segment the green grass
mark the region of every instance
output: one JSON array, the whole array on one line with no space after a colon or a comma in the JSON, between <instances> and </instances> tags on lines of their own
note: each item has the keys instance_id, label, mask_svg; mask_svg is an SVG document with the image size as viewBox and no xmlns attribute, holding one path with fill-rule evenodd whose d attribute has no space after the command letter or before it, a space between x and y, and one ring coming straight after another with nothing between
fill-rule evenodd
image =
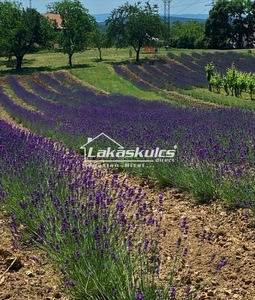
<instances>
[{"instance_id":1,"label":"green grass","mask_svg":"<svg viewBox=\"0 0 255 300\"><path fill-rule=\"evenodd\" d=\"M242 108L251 110L255 110L255 101L250 100L247 95L242 98L238 98L233 96L227 96L223 94L223 92L219 94L212 92L211 92L206 89L201 89L184 90L182 89L178 90L179 93L185 95L190 96L199 100L203 100L204 101L221 105L226 105L226 106Z\"/></svg>"},{"instance_id":2,"label":"green grass","mask_svg":"<svg viewBox=\"0 0 255 300\"><path fill-rule=\"evenodd\" d=\"M79 69L75 69L71 70L72 74L81 80L86 82L92 85L98 89L105 91L109 93L120 93L125 95L129 95L145 99L152 100L165 100L166 96L161 95L158 93L151 91L143 91L138 88L128 81L122 78L116 74L109 63L101 62L96 62L97 65L89 68Z\"/></svg>"}]
</instances>

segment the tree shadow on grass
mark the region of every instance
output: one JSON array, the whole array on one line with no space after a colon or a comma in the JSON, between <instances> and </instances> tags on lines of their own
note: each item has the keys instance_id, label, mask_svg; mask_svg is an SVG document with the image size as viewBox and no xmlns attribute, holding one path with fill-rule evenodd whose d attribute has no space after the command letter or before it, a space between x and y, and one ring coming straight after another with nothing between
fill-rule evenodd
<instances>
[{"instance_id":1,"label":"tree shadow on grass","mask_svg":"<svg viewBox=\"0 0 255 300\"><path fill-rule=\"evenodd\" d=\"M91 59L91 62L96 63L100 63L100 62L108 64L121 64L123 63L123 61L119 62L118 58L117 60L102 57L102 60L98 59L100 58L95 58ZM125 59L124 64L132 62L135 62L133 61L129 59L129 60L127 59L126 61Z\"/></svg>"},{"instance_id":2,"label":"tree shadow on grass","mask_svg":"<svg viewBox=\"0 0 255 300\"><path fill-rule=\"evenodd\" d=\"M110 61L112 60L102 58L102 60L101 60L98 58L94 58L90 60L94 63L105 62Z\"/></svg>"},{"instance_id":3,"label":"tree shadow on grass","mask_svg":"<svg viewBox=\"0 0 255 300\"><path fill-rule=\"evenodd\" d=\"M130 58L130 59L123 60L118 62L117 60L117 62L112 60L106 61L107 64L114 65L125 65L130 64L141 65L145 63L153 64L153 58L150 58L146 57L144 58L140 58L138 62L134 59ZM157 58L157 61L159 61L159 58ZM162 59L163 61L163 58Z\"/></svg>"},{"instance_id":4,"label":"tree shadow on grass","mask_svg":"<svg viewBox=\"0 0 255 300\"><path fill-rule=\"evenodd\" d=\"M0 67L5 67L11 69L9 70L15 69L16 65L16 58L11 57L10 59L7 58L3 59L5 58L0 59ZM30 65L32 64L37 60L33 59L29 59L23 58L22 63L23 67L25 65Z\"/></svg>"},{"instance_id":5,"label":"tree shadow on grass","mask_svg":"<svg viewBox=\"0 0 255 300\"><path fill-rule=\"evenodd\" d=\"M0 70L0 78L1 76L14 75L30 75L35 73L46 72L53 72L63 70L69 70L83 68L90 68L94 66L87 64L76 64L71 68L67 65L62 66L50 67L47 66L43 67L24 67L20 70L17 71L15 68L6 70ZM1 67L1 63L0 65Z\"/></svg>"}]
</instances>

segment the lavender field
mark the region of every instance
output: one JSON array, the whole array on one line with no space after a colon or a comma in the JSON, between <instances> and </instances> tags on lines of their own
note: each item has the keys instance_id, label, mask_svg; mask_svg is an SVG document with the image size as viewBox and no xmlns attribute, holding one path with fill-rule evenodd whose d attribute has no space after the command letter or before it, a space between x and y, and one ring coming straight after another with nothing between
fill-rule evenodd
<instances>
[{"instance_id":1,"label":"lavender field","mask_svg":"<svg viewBox=\"0 0 255 300\"><path fill-rule=\"evenodd\" d=\"M231 52L221 52L209 53L211 52L199 53L194 52L190 54L182 53L179 55L172 53L168 53L168 58L161 59L148 59L138 65L130 63L126 65L121 64L121 65L116 64L113 66L116 73L126 79L131 80L132 83L142 89L161 89L165 90L186 89L190 89L194 87L206 87L207 83L205 75L205 67L208 63L213 62L218 72L224 74L227 68L231 67L232 63L234 63L237 69L242 72L255 72L255 57L248 54L239 54L241 53Z\"/></svg>"},{"instance_id":2,"label":"lavender field","mask_svg":"<svg viewBox=\"0 0 255 300\"><path fill-rule=\"evenodd\" d=\"M190 299L200 299L200 287L196 288L187 281L178 281L178 255L185 258L189 250L183 243L187 238L189 229L186 216L181 220L179 239L173 242L175 254L172 272L167 282L161 280L162 257L161 246L167 231L162 227L164 204L164 197L160 194L149 200L141 187L128 185L123 172L158 182L163 186L174 188L191 194L197 203L207 203L218 200L231 207L249 208L254 214L255 176L255 117L253 111L239 108L195 106L173 104L168 101L146 100L120 94L107 94L88 87L62 72L6 77L0 89L0 105L14 121L29 129L29 134L0 119L0 202L10 214L10 228L16 243L22 242L29 245L36 245L45 250L62 274L64 285L75 299ZM142 89L156 89L168 91L206 86L204 66L213 59L217 68L225 68L233 62L244 71L251 67L254 60L247 56L204 53L181 54L180 56L169 54L163 61L151 59L141 64L113 65L114 71ZM176 145L178 150L173 162L151 163L145 168L135 167L131 168L119 167L112 173L110 169L101 169L85 163L80 148L90 137L94 137L103 132L126 148L155 149L171 149ZM214 253L209 261L211 273L216 274L228 263L225 255L216 258ZM210 233L204 230L199 242L210 239Z\"/></svg>"},{"instance_id":3,"label":"lavender field","mask_svg":"<svg viewBox=\"0 0 255 300\"><path fill-rule=\"evenodd\" d=\"M39 247L44 250L62 275L63 284L74 299L148 299L199 299L201 290L191 289L189 284L184 282L177 284L179 275L185 276L186 270L177 270L182 258L187 256L189 249L185 246L189 229L187 218L182 218L178 240L171 242L177 256L172 264L174 268L167 283L158 279L161 277L162 259L161 247L166 235L166 230L161 227L164 198L160 193L156 199L148 199L142 188L129 186L125 177L114 174L89 166L84 166L83 159L72 150L34 133L26 133L22 130L13 127L4 121L0 120L0 196L1 204L10 214L10 221L9 225L13 236L13 246L18 247L21 242L26 245ZM227 262L226 256L213 257L210 259L211 276L218 274ZM203 244L209 237L209 233L203 232L200 239L197 243ZM33 257L36 263L41 264L40 257Z\"/></svg>"},{"instance_id":4,"label":"lavender field","mask_svg":"<svg viewBox=\"0 0 255 300\"><path fill-rule=\"evenodd\" d=\"M11 116L35 132L54 139L78 150L86 141L88 137L94 137L103 132L126 147L131 147L171 149L177 144L178 150L177 160L173 163L152 164L149 168L143 169L139 168L134 170L144 176L150 176L169 186L177 186L182 189L188 190L201 202L205 202L215 198L223 199L233 205L240 203L253 201L254 189L252 171L254 167L255 129L255 121L253 112L235 108L211 108L175 106L164 101L145 101L132 97L119 94L99 94L80 84L69 81L62 73L48 74L40 73L35 81L32 77L23 78L23 84L14 76L7 77L9 86L18 98L30 105L34 109L28 109L18 104L1 89L1 103Z\"/></svg>"},{"instance_id":5,"label":"lavender field","mask_svg":"<svg viewBox=\"0 0 255 300\"><path fill-rule=\"evenodd\" d=\"M10 228L16 243L22 241L31 245L36 244L47 251L54 263L60 270L64 276L64 285L76 299L101 299L107 295L112 299L118 299L123 293L121 284L130 288L124 293L128 299L133 299L136 293L137 286L143 286L144 294L151 294L155 300L157 289L155 285L147 286L148 277L159 267L159 261L157 256L147 264L146 255L155 248L162 233L160 227L160 220L158 214L152 211L152 204L144 203L144 194L141 188L130 187L125 183L125 179L118 179L118 175L111 176L101 170L83 166L83 158L77 156L75 152L33 133L29 134L15 128L0 119L0 195L1 203L10 213L11 217ZM137 259L144 265L144 273L141 279L134 281L137 271ZM141 234L144 227L150 234L150 240ZM136 240L141 240L140 249L137 253ZM162 198L159 197L158 210L162 208ZM20 224L25 225L25 230L21 233ZM84 277L84 272L90 275ZM99 286L100 282L105 284Z\"/></svg>"}]
</instances>

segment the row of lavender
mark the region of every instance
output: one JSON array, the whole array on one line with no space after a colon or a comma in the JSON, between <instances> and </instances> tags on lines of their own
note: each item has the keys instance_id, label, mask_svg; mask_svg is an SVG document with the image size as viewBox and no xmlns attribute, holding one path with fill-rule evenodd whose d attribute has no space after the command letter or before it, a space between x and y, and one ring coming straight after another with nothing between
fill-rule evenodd
<instances>
[{"instance_id":1,"label":"row of lavender","mask_svg":"<svg viewBox=\"0 0 255 300\"><path fill-rule=\"evenodd\" d=\"M232 51L226 52L215 52L213 53L209 52L199 53L195 52L190 54L182 53L179 55L172 53L168 53L168 57L191 69L196 71L202 74L205 74L205 67L208 63L213 62L219 72L224 73L227 68L230 68L233 63L234 63L236 67L239 71L246 72L255 72L255 57L251 54L246 54L238 52Z\"/></svg>"},{"instance_id":2,"label":"row of lavender","mask_svg":"<svg viewBox=\"0 0 255 300\"><path fill-rule=\"evenodd\" d=\"M253 113L238 109L227 109L217 108L209 109L176 107L165 102L155 101L145 101L122 95L97 95L89 89L76 84L65 85L58 80L63 80L60 75L56 74L57 79L45 74L40 74L39 78L45 82L41 86L34 82L28 82L36 93L31 93L20 84L15 77L9 77L10 86L19 98L35 107L39 111L30 111L18 105L1 91L0 103L6 108L11 115L31 128L36 132L42 133L65 143L77 149L86 142L88 137L94 137L103 132L126 147L155 148L172 149L173 145L178 145L178 161L174 164L156 164L150 172L169 185L177 185L195 192L202 185L187 171L198 172L197 176L208 179L208 185L212 186L212 193L205 197L221 197L230 201L253 200L254 184L249 185L253 178L247 172L254 167L255 150L255 119ZM55 91L45 88L46 81ZM194 180L193 186L189 184L189 179ZM234 187L228 185L234 181ZM205 192L209 187L204 187Z\"/></svg>"},{"instance_id":3,"label":"row of lavender","mask_svg":"<svg viewBox=\"0 0 255 300\"><path fill-rule=\"evenodd\" d=\"M125 67L118 65L113 66L116 73L123 77L132 81L136 85L140 88L147 89L151 89L154 87L161 89L172 90L178 88L191 89L193 86L202 87L206 86L206 81L204 75L175 62L167 63L163 63L159 61L150 61L140 65L128 63ZM127 67L128 73L126 70ZM143 84L142 86L141 81Z\"/></svg>"},{"instance_id":4,"label":"row of lavender","mask_svg":"<svg viewBox=\"0 0 255 300\"><path fill-rule=\"evenodd\" d=\"M197 156L202 147L212 149L212 145L220 147L219 141L228 142L230 133L232 133L232 139L241 145L242 137L251 138L253 129L252 125L254 122L252 113L236 109L229 110L225 109L212 109L188 108L176 107L164 102L156 101L144 101L132 97L117 95L95 95L91 97L92 91L84 88L80 98L76 97L73 89L65 86L55 79L50 76L42 73L40 77L53 85L60 91L65 88L64 94L54 92L42 86L38 89L39 85L35 83L30 85L38 94L32 93L27 90L17 81L15 77L9 77L9 82L10 86L19 98L37 108L40 112L32 112L25 110L33 115L53 121L56 128L64 122L63 132L68 133L68 129L64 125L77 125L77 132L80 128L79 134L85 133L91 136L99 134L98 128L93 128L85 122L89 120L97 122L101 121L97 127L104 128L106 134L110 136L114 135L115 139L129 146L157 146L153 140L160 140L165 141L162 146L171 141L171 144L180 144L182 149L188 150L190 142L195 140L198 142L191 144L198 145L195 151ZM222 151L218 148L216 157L214 152L208 151L207 159L211 161L218 162L227 159L236 163L240 162L240 154L237 146L234 152ZM48 97L57 94L59 97L58 101L52 102L44 98L39 94L43 89L43 94L47 93ZM119 128L120 132L117 134L116 129L121 123L126 124L126 128ZM205 138L207 133L213 137L208 145L208 139ZM199 133L196 127L205 129ZM16 106L21 109L21 114L24 114L24 108ZM4 99L7 99L15 105L7 95ZM215 122L215 115L217 115L219 122ZM217 138L220 131L222 133L221 138ZM121 137L125 130L127 134ZM236 130L239 126L244 129ZM188 135L189 139L185 139Z\"/></svg>"},{"instance_id":5,"label":"row of lavender","mask_svg":"<svg viewBox=\"0 0 255 300\"><path fill-rule=\"evenodd\" d=\"M64 284L74 298L82 299L198 299L197 292L190 289L190 284L175 284L180 275L179 264L186 260L189 249L182 244L182 233L187 238L188 229L186 217L182 222L180 235L177 244L172 246L175 250L175 259L170 264L171 275L167 285L154 280L160 277L161 267L161 259L160 242L169 233L161 227L163 204L163 198L160 194L157 201L145 198L145 194L140 187L130 187L125 183L125 179L119 180L117 173L112 177L98 169L84 166L81 158L73 151L33 133L25 133L0 119L0 202L10 214L10 228L14 238L14 246L18 246L21 241L31 244L35 244L46 250L52 261L60 270ZM216 273L226 264L226 258L222 257L211 269ZM35 262L42 264L41 259L34 257ZM24 229L19 231L21 223ZM184 273L189 270L181 268ZM204 242L204 234L200 241ZM191 262L194 270L194 261Z\"/></svg>"},{"instance_id":6,"label":"row of lavender","mask_svg":"<svg viewBox=\"0 0 255 300\"><path fill-rule=\"evenodd\" d=\"M209 62L213 61L218 71L222 73L225 73L226 68L231 67L233 62L239 71L255 72L255 59L252 55L233 52L224 53L220 52L213 53L207 52L203 53L193 53L189 54L183 53L179 55L169 52L168 57L172 60L165 60L163 63L162 60L150 60L140 65L130 63L125 66L121 65L114 65L113 67L116 73L124 78L129 80L141 89L151 89L154 87L161 89L172 90L177 88L186 89L190 89L193 87L205 87L207 84L205 77L205 67Z\"/></svg>"}]
</instances>

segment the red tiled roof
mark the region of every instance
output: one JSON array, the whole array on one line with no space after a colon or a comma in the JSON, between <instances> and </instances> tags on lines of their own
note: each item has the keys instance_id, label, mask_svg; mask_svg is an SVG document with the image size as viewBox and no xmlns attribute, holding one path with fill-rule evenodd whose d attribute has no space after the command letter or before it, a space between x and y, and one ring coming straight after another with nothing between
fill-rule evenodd
<instances>
[{"instance_id":1,"label":"red tiled roof","mask_svg":"<svg viewBox=\"0 0 255 300\"><path fill-rule=\"evenodd\" d=\"M61 22L62 24L62 20L59 14L50 13L46 13L45 15L44 13L44 17L46 17L50 19L51 20L55 20L57 23L59 29L62 29Z\"/></svg>"}]
</instances>

